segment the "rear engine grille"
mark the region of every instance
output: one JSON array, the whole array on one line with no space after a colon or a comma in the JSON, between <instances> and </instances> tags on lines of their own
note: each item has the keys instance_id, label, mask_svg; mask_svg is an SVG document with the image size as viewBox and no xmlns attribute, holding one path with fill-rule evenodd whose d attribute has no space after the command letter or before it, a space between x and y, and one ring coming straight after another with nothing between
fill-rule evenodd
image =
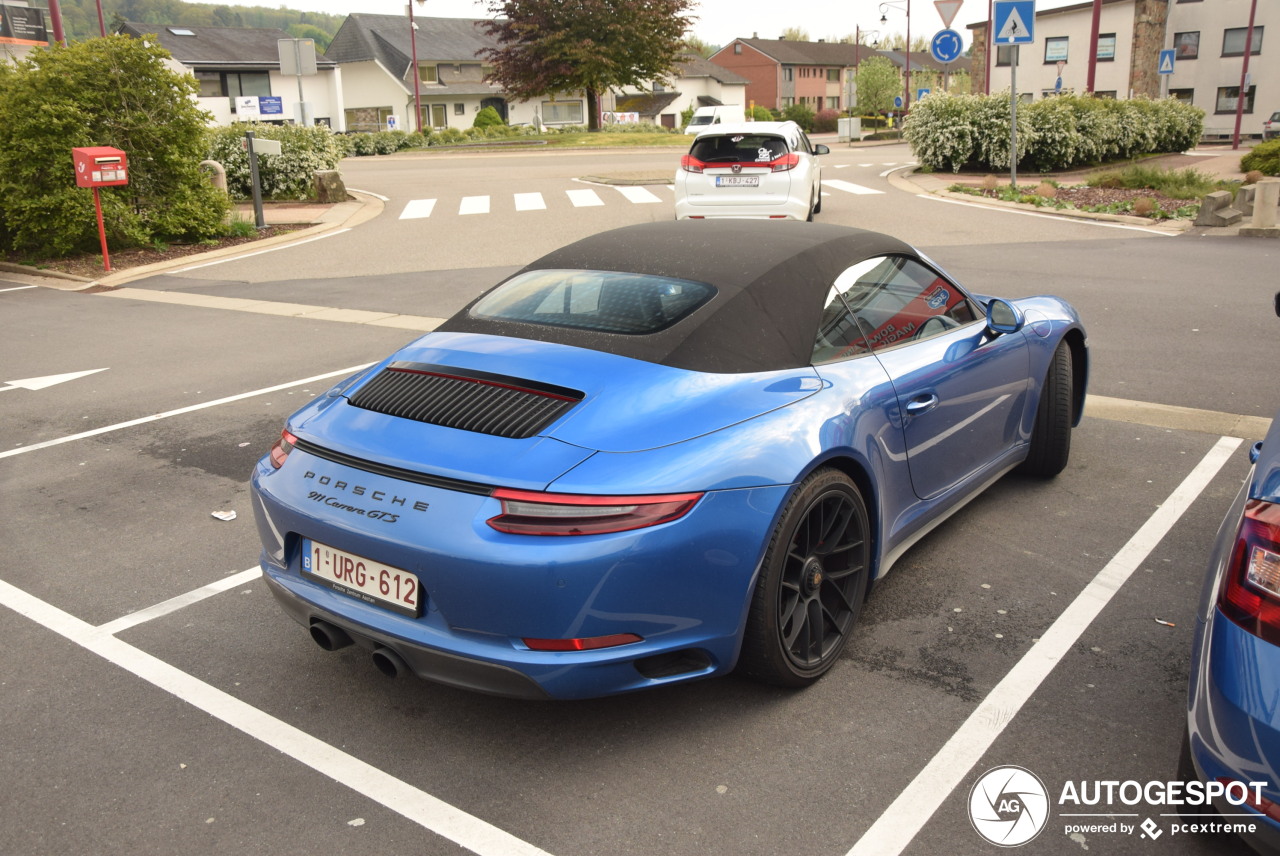
<instances>
[{"instance_id":1,"label":"rear engine grille","mask_svg":"<svg viewBox=\"0 0 1280 856\"><path fill-rule=\"evenodd\" d=\"M386 368L350 398L351 405L402 418L480 433L516 439L531 438L582 400L584 394L579 391L515 378L436 365L399 362Z\"/></svg>"}]
</instances>

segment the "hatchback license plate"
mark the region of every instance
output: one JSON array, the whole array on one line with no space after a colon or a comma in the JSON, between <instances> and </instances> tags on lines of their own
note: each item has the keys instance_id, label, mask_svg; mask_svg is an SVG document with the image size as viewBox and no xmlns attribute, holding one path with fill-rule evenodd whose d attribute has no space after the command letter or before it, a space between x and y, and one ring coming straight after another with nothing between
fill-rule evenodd
<instances>
[{"instance_id":1,"label":"hatchback license plate","mask_svg":"<svg viewBox=\"0 0 1280 856\"><path fill-rule=\"evenodd\" d=\"M753 175L748 176L716 176L716 187L759 187L759 176Z\"/></svg>"},{"instance_id":2,"label":"hatchback license plate","mask_svg":"<svg viewBox=\"0 0 1280 856\"><path fill-rule=\"evenodd\" d=\"M421 593L418 578L412 573L386 565L304 538L301 569L304 576L320 582L339 592L410 617L418 617L421 613Z\"/></svg>"}]
</instances>

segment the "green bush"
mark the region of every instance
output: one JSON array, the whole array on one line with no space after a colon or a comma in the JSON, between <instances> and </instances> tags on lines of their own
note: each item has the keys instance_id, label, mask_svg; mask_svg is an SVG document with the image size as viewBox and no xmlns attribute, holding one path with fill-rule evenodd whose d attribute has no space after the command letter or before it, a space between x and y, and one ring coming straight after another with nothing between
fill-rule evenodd
<instances>
[{"instance_id":1,"label":"green bush","mask_svg":"<svg viewBox=\"0 0 1280 856\"><path fill-rule=\"evenodd\" d=\"M259 177L263 198L275 200L305 200L314 192L314 172L335 169L345 153L344 143L328 127L236 122L230 126L214 128L209 131L208 158L222 163L227 173L228 191L236 198L250 198L252 191L248 153L244 146L246 132L252 131L257 138L281 142L282 155L258 155Z\"/></svg>"},{"instance_id":2,"label":"green bush","mask_svg":"<svg viewBox=\"0 0 1280 856\"><path fill-rule=\"evenodd\" d=\"M776 121L777 119L773 111L766 107L758 105L748 110L747 118L756 121Z\"/></svg>"},{"instance_id":3,"label":"green bush","mask_svg":"<svg viewBox=\"0 0 1280 856\"><path fill-rule=\"evenodd\" d=\"M782 120L793 121L807 132L812 132L814 127L815 115L814 111L807 105L803 104L794 104L783 109L781 115Z\"/></svg>"},{"instance_id":4,"label":"green bush","mask_svg":"<svg viewBox=\"0 0 1280 856\"><path fill-rule=\"evenodd\" d=\"M506 125L496 109L491 106L486 106L477 113L473 122L473 127L482 128L487 128Z\"/></svg>"},{"instance_id":5,"label":"green bush","mask_svg":"<svg viewBox=\"0 0 1280 856\"><path fill-rule=\"evenodd\" d=\"M1241 172L1257 171L1269 176L1275 176L1280 175L1280 139L1260 143L1241 159Z\"/></svg>"},{"instance_id":6,"label":"green bush","mask_svg":"<svg viewBox=\"0 0 1280 856\"><path fill-rule=\"evenodd\" d=\"M1158 101L1139 99L1121 101L1083 96L1059 96L1020 106L1018 113L1018 161L1042 170L1066 169L1118 159L1127 159L1149 153L1182 151L1194 145L1202 133L1204 111L1171 98ZM957 172L967 164L995 170L1009 166L1009 98L1007 94L989 96L936 93L915 106L903 130L920 162L934 169L949 168Z\"/></svg>"},{"instance_id":7,"label":"green bush","mask_svg":"<svg viewBox=\"0 0 1280 856\"><path fill-rule=\"evenodd\" d=\"M167 65L169 53L141 39L113 36L50 49L36 49L12 65L0 63L0 238L7 249L39 255L64 255L99 247L92 191L76 187L71 148L108 145L127 152L130 184L99 190L108 240L113 248L204 240L221 234L229 202L199 171L205 152L205 115L195 104L196 83L190 75L174 73Z\"/></svg>"}]
</instances>

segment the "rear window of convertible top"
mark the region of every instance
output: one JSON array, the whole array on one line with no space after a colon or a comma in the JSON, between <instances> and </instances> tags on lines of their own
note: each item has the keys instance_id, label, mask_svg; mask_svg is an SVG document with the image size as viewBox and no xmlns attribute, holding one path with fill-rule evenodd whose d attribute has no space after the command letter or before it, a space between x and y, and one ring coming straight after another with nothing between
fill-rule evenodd
<instances>
[{"instance_id":1,"label":"rear window of convertible top","mask_svg":"<svg viewBox=\"0 0 1280 856\"><path fill-rule=\"evenodd\" d=\"M474 317L630 335L650 334L668 328L710 300L717 291L709 284L658 276L617 272L549 269L523 272L502 284L475 304L469 313Z\"/></svg>"}]
</instances>

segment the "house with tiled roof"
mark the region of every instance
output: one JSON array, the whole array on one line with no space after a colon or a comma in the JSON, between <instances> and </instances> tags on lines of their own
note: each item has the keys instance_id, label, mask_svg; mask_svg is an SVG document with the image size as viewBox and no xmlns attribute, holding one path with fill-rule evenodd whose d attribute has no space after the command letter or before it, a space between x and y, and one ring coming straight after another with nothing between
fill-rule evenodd
<instances>
[{"instance_id":1,"label":"house with tiled roof","mask_svg":"<svg viewBox=\"0 0 1280 856\"><path fill-rule=\"evenodd\" d=\"M824 41L811 42L755 38L737 38L711 57L712 62L748 78L747 97L751 103L779 110L795 105L804 105L816 112L827 109L843 111L855 100L852 82L853 75L860 61L876 56L885 57L895 64L904 75L909 61L912 75L923 70L956 72L968 69L969 61L965 59L943 66L926 53L905 51L878 50L868 46Z\"/></svg>"},{"instance_id":2,"label":"house with tiled roof","mask_svg":"<svg viewBox=\"0 0 1280 856\"><path fill-rule=\"evenodd\" d=\"M659 81L644 89L633 88L605 98L605 110L638 116L640 121L653 123L667 128L679 128L681 115L686 109L726 104L746 106L747 78L713 63L697 54L689 53L677 64L675 75L669 81Z\"/></svg>"},{"instance_id":3,"label":"house with tiled roof","mask_svg":"<svg viewBox=\"0 0 1280 856\"><path fill-rule=\"evenodd\" d=\"M113 32L136 38L153 38L171 54L174 68L194 75L199 85L198 102L212 116L212 124L225 125L244 117L237 112L237 97L256 95L263 109L257 117L261 121L295 121L303 115L299 105L308 104L307 117L313 122L344 130L342 119L344 113L342 83L338 65L320 53L316 57L316 74L299 77L281 73L279 41L293 39L287 32L274 28L232 28L170 25L124 22Z\"/></svg>"}]
</instances>

